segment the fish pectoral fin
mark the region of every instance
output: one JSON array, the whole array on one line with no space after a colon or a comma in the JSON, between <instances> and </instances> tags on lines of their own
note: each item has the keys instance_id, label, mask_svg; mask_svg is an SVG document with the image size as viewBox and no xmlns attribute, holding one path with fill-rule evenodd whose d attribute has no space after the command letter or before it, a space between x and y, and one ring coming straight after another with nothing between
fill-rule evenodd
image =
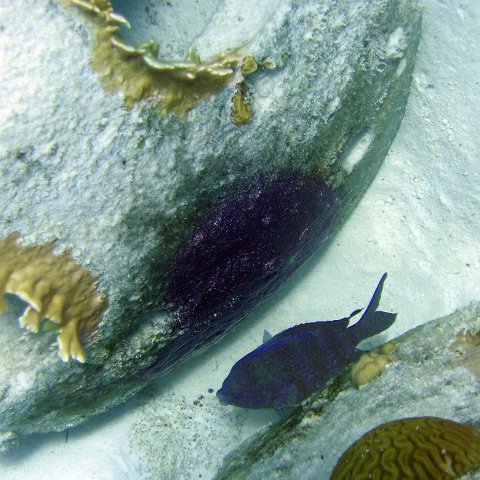
<instances>
[{"instance_id":1,"label":"fish pectoral fin","mask_svg":"<svg viewBox=\"0 0 480 480\"><path fill-rule=\"evenodd\" d=\"M263 343L267 343L272 337L272 335L269 331L265 329L263 335Z\"/></svg>"},{"instance_id":2,"label":"fish pectoral fin","mask_svg":"<svg viewBox=\"0 0 480 480\"><path fill-rule=\"evenodd\" d=\"M291 384L283 390L275 399L273 402L273 406L276 410L280 410L289 407L293 407L297 405L299 401L298 396L298 388L293 384Z\"/></svg>"},{"instance_id":3,"label":"fish pectoral fin","mask_svg":"<svg viewBox=\"0 0 480 480\"><path fill-rule=\"evenodd\" d=\"M274 408L275 412L281 417L284 418L290 415L295 409L295 407L281 407L277 408Z\"/></svg>"}]
</instances>

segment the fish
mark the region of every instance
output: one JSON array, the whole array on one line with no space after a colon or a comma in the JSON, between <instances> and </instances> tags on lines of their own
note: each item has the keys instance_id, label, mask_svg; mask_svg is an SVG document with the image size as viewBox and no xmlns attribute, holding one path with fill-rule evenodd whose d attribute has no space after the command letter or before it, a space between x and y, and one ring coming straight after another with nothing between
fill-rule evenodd
<instances>
[{"instance_id":1,"label":"fish","mask_svg":"<svg viewBox=\"0 0 480 480\"><path fill-rule=\"evenodd\" d=\"M360 342L386 330L395 322L397 313L389 313L377 310L387 273L384 273L379 282L367 307L358 322L349 327L350 320L364 310L358 308L347 317L336 320L311 322L293 326L273 336L264 334L264 343L239 360L232 368L229 374L216 394L221 404L253 409L266 408L274 408L280 411L297 405L312 393L320 389L344 367L361 356L364 352L356 347Z\"/></svg>"}]
</instances>

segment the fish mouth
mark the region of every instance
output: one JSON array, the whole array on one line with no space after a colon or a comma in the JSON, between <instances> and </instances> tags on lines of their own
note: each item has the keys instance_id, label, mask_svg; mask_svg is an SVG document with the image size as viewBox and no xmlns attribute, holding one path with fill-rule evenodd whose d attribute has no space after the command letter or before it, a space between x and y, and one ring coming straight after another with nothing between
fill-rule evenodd
<instances>
[{"instance_id":1,"label":"fish mouth","mask_svg":"<svg viewBox=\"0 0 480 480\"><path fill-rule=\"evenodd\" d=\"M228 405L230 404L230 400L228 396L223 392L222 393L222 389L221 389L216 392L216 395L222 405Z\"/></svg>"}]
</instances>

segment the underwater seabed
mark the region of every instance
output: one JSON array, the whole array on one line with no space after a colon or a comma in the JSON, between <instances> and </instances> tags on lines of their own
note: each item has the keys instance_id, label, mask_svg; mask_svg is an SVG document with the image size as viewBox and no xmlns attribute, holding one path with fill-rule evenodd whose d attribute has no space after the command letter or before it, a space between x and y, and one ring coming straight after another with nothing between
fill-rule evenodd
<instances>
[{"instance_id":1,"label":"underwater seabed","mask_svg":"<svg viewBox=\"0 0 480 480\"><path fill-rule=\"evenodd\" d=\"M264 328L274 334L297 323L339 318L366 304L381 274L388 272L381 303L382 310L398 312L397 322L377 343L389 340L422 323L448 314L474 300L480 300L480 218L478 214L480 203L480 97L479 93L480 5L477 0L455 1L426 0L423 16L423 31L407 111L400 130L376 179L320 261L315 255L278 291L246 321L224 340L183 365L124 405L65 432L32 436L0 458L0 478L7 480L77 480L111 480L213 478L226 454L259 429L279 418L274 411L249 411L220 405L214 395L234 363L261 342ZM443 398L433 399L436 411L441 411ZM344 431L350 428L338 418L337 429Z\"/></svg>"}]
</instances>

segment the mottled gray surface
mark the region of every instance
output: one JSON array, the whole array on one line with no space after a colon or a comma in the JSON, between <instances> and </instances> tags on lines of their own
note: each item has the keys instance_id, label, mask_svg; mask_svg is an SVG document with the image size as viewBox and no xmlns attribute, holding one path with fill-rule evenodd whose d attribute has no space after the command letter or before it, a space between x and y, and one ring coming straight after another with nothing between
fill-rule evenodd
<instances>
[{"instance_id":1,"label":"mottled gray surface","mask_svg":"<svg viewBox=\"0 0 480 480\"><path fill-rule=\"evenodd\" d=\"M480 424L478 405L480 398L480 370L478 366L480 345L468 345L457 341L457 335L462 331L478 332L480 325L480 303L474 301L464 309L416 328L395 340L397 347L394 360L380 376L358 389L352 386L348 369L327 388L313 395L284 421L251 438L227 457L221 470L215 478L219 480L290 479L327 479L340 456L357 439L372 428L391 420L415 416L436 416L466 423Z\"/></svg>"},{"instance_id":2,"label":"mottled gray surface","mask_svg":"<svg viewBox=\"0 0 480 480\"><path fill-rule=\"evenodd\" d=\"M147 480L157 480L161 478L169 478L177 480L189 480L193 478L212 478L220 466L224 455L230 452L240 441L242 425L247 414L245 410L239 410L233 415L222 407L213 392L192 401L180 396L173 396L161 404L154 399L139 409L135 423L128 436L128 456L133 459L131 468L140 479Z\"/></svg>"},{"instance_id":3,"label":"mottled gray surface","mask_svg":"<svg viewBox=\"0 0 480 480\"><path fill-rule=\"evenodd\" d=\"M347 214L371 181L394 136L403 114L419 33L419 9L416 1L334 2L271 2L269 15L262 16L267 23L244 29L252 41L250 49L259 59L271 56L279 67L275 70L261 69L247 80L254 111L254 122L239 129L230 120L231 87L198 106L186 118L160 118L147 103L126 111L119 95L105 95L98 78L89 65L91 33L81 17L51 1L43 0L33 3L22 0L11 6L0 6L2 61L0 68L0 168L1 236L18 230L27 244L56 239L58 252L69 248L78 262L93 272L111 303L94 343L87 349L88 365L64 364L58 359L53 334L38 338L13 327L15 318L5 315L0 330L0 433L5 440L35 432L62 429L116 404L142 386L137 372L151 364L172 338L168 314L162 311L162 291L152 294L148 269L153 255L160 269L170 263L173 253L214 198L226 195L235 183L257 174L287 169L320 171L342 200L342 216ZM217 36L224 47L226 34L213 28L222 23L214 16L203 37L197 39L200 52L206 52ZM235 15L235 2L226 2L218 12L231 20ZM145 319L142 314L155 308L159 312Z\"/></svg>"}]
</instances>

